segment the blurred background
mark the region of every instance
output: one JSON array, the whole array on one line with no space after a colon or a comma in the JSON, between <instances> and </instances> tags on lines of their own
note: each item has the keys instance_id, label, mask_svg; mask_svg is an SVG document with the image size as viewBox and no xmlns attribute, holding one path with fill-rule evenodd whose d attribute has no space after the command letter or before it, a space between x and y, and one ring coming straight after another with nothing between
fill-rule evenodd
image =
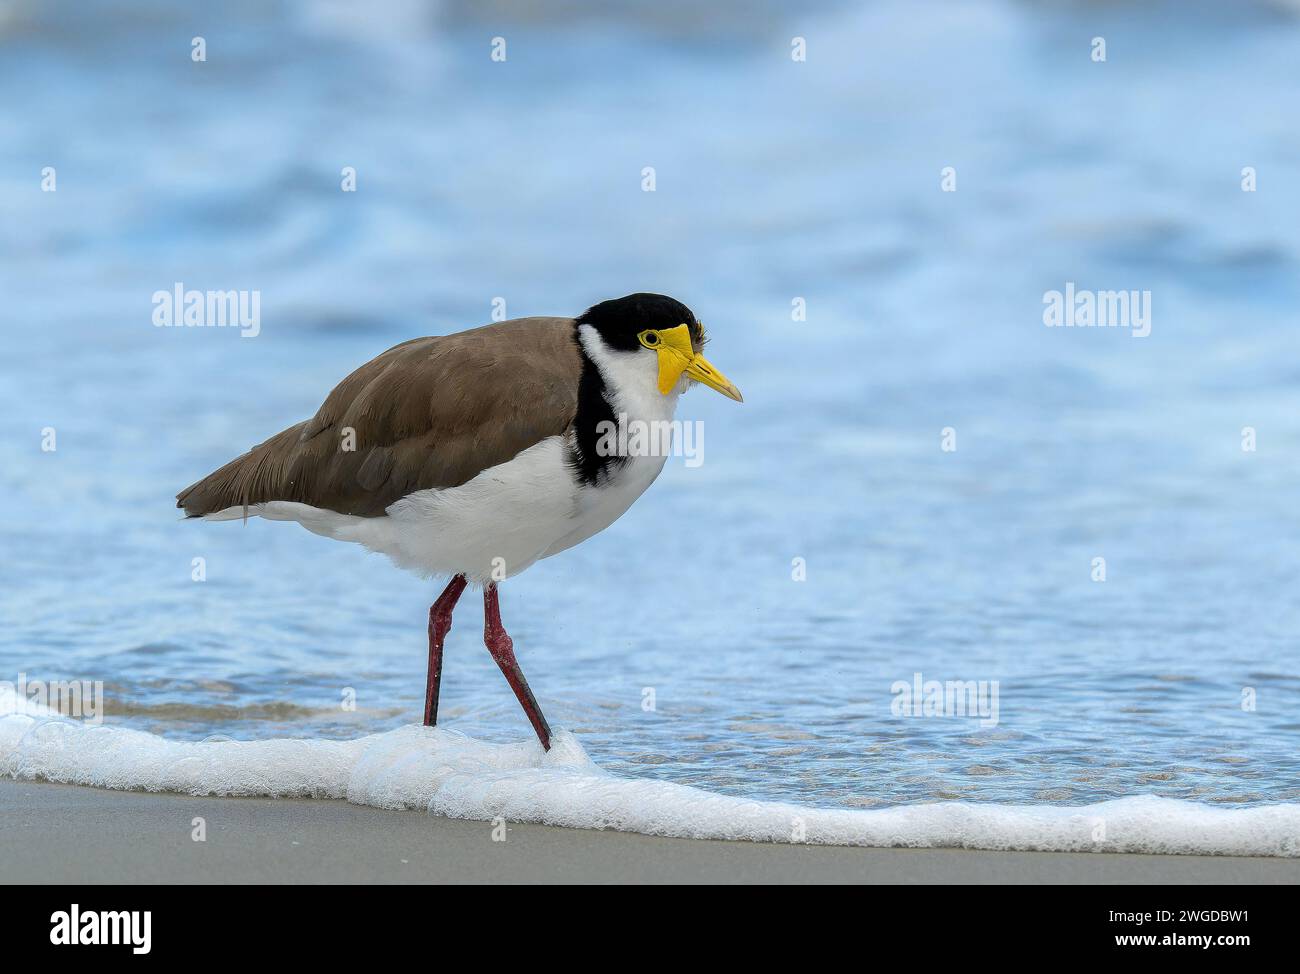
<instances>
[{"instance_id":1,"label":"blurred background","mask_svg":"<svg viewBox=\"0 0 1300 974\"><path fill-rule=\"evenodd\" d=\"M0 677L104 679L111 721L179 738L352 737L421 719L427 607L438 589L362 552L284 524L180 524L172 496L223 461L309 414L344 374L397 341L484 324L501 297L510 316L568 314L634 290L664 291L688 303L711 330L710 358L746 392L744 407L702 392L685 397L678 416L704 422L704 465L672 460L657 485L611 530L506 584L502 609L538 699L603 767L755 797L854 807L938 800L1075 803L1145 793L1229 803L1300 800L1296 462L1300 449L1296 271L1300 256L1300 7L1289 3L1012 2L708 3L235 2L0 0L0 432ZM477 605L465 603L449 641L441 707L447 727L498 741L532 734L481 644ZM261 334L152 326L152 294L175 286L261 291ZM1065 286L1151 291L1152 333L1043 327L1043 294ZM1000 681L999 725L891 715L891 683L924 678ZM1242 192L1242 168L1257 170L1258 191ZM355 167L356 192L341 192L342 168ZM940 191L944 166L956 170L956 192Z\"/></svg>"}]
</instances>

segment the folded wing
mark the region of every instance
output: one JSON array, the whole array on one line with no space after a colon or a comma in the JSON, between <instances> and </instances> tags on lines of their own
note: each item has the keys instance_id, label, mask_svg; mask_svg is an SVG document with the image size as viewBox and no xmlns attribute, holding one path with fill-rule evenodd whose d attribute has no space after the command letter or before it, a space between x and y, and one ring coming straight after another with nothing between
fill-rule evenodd
<instances>
[{"instance_id":1,"label":"folded wing","mask_svg":"<svg viewBox=\"0 0 1300 974\"><path fill-rule=\"evenodd\" d=\"M179 493L176 501L189 517L272 501L294 501L344 514L379 517L390 504L417 490L456 487L546 438L564 433L575 417L581 358L573 336L574 321L566 318L526 318L494 324L449 336L414 339L389 349L345 378L330 394L313 418L284 430Z\"/></svg>"}]
</instances>

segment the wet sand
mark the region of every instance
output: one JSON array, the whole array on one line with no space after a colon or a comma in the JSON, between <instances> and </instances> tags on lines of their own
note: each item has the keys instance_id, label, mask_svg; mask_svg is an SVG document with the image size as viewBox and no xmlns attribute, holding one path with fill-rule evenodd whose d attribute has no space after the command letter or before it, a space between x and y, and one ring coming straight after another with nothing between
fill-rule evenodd
<instances>
[{"instance_id":1,"label":"wet sand","mask_svg":"<svg viewBox=\"0 0 1300 974\"><path fill-rule=\"evenodd\" d=\"M447 819L416 812L385 811L334 800L279 800L123 792L0 778L0 878L7 883L813 883L1300 883L1300 860L1228 857L979 851L951 849L873 849L677 839L526 824L507 824L504 842L495 840L492 823ZM196 817L203 819L206 841L195 841Z\"/></svg>"}]
</instances>

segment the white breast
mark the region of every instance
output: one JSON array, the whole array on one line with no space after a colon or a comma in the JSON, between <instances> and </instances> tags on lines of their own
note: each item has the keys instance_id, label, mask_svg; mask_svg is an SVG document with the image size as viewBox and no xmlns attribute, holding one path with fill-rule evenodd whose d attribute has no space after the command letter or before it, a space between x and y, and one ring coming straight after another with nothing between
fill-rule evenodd
<instances>
[{"instance_id":1,"label":"white breast","mask_svg":"<svg viewBox=\"0 0 1300 974\"><path fill-rule=\"evenodd\" d=\"M619 354L607 350L592 327L585 325L579 328L579 337L587 354L600 369L606 383L606 395L616 416L647 423L672 420L680 394L686 383L685 378L667 395L661 394L657 386L658 368L655 353ZM582 489L577 498L578 507L573 529L551 545L542 557L552 555L580 543L607 527L620 517L660 474L667 456L629 456L625 463L612 467L613 475L599 487Z\"/></svg>"}]
</instances>

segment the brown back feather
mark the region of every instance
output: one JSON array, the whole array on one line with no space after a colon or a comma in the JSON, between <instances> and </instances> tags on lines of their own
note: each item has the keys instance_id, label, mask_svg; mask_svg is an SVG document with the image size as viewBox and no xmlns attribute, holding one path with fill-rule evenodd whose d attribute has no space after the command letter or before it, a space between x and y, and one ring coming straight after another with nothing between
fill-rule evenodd
<instances>
[{"instance_id":1,"label":"brown back feather","mask_svg":"<svg viewBox=\"0 0 1300 974\"><path fill-rule=\"evenodd\" d=\"M572 318L523 318L494 324L448 336L415 339L395 346L354 371L333 390L313 418L286 429L182 491L176 503L191 517L275 500L295 501L345 514L379 517L391 503L417 490L460 486L484 469L504 462L545 438L563 433L573 421L582 362L573 334ZM355 429L356 451L343 451L343 430Z\"/></svg>"}]
</instances>

